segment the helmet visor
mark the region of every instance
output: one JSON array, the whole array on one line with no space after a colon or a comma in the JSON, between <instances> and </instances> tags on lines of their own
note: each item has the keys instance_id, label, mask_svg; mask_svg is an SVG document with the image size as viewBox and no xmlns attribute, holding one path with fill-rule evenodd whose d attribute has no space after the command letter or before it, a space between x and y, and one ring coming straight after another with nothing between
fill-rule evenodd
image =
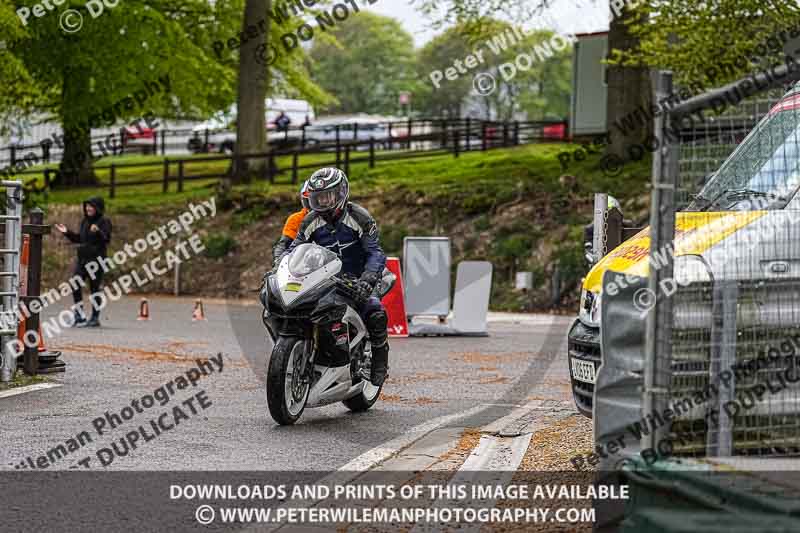
<instances>
[{"instance_id":1,"label":"helmet visor","mask_svg":"<svg viewBox=\"0 0 800 533\"><path fill-rule=\"evenodd\" d=\"M315 211L324 212L329 211L335 208L339 202L340 198L339 197L340 187L321 191L312 191L309 196L309 203L311 208Z\"/></svg>"}]
</instances>

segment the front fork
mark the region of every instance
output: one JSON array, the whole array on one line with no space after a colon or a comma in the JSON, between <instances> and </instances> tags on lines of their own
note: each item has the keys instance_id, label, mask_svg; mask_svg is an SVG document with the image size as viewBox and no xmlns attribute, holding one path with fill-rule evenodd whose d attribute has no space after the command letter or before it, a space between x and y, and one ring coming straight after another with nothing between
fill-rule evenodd
<instances>
[{"instance_id":1,"label":"front fork","mask_svg":"<svg viewBox=\"0 0 800 533\"><path fill-rule=\"evenodd\" d=\"M315 355L317 352L319 344L318 340L319 338L319 326L314 323L311 340L304 340L304 355L300 371L300 376L310 376L309 383L313 385L313 371Z\"/></svg>"}]
</instances>

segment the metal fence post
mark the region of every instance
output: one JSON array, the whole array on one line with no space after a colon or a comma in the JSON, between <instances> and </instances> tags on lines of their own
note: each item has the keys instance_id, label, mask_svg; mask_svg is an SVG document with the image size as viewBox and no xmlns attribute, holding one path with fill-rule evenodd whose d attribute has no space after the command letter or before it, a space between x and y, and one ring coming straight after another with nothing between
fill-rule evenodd
<instances>
[{"instance_id":1,"label":"metal fence post","mask_svg":"<svg viewBox=\"0 0 800 533\"><path fill-rule=\"evenodd\" d=\"M730 457L733 451L733 419L723 405L735 399L736 383L735 372L730 372L731 376L724 384L721 380L721 374L724 370L734 368L736 363L737 317L738 285L735 280L718 280L714 282L711 334L711 350L709 383L713 384L719 392L715 402L707 407L718 414L711 420L719 420L716 428L709 427L707 433L706 455L713 457Z\"/></svg>"},{"instance_id":2,"label":"metal fence post","mask_svg":"<svg viewBox=\"0 0 800 533\"><path fill-rule=\"evenodd\" d=\"M44 224L44 212L38 208L33 208L30 213L30 224L24 226L25 233L30 234L27 276L27 293L22 299L30 310L32 302L40 302L42 262L42 235L49 233L50 228ZM34 375L39 371L39 349L38 344L26 345L24 351L24 364L25 374ZM35 339L38 334L40 322L40 312L31 310L31 314L25 321L25 339L32 331Z\"/></svg>"},{"instance_id":3,"label":"metal fence post","mask_svg":"<svg viewBox=\"0 0 800 533\"><path fill-rule=\"evenodd\" d=\"M335 127L336 152L336 167L339 168L341 161L341 154L340 131L340 125L337 124Z\"/></svg>"},{"instance_id":4,"label":"metal fence post","mask_svg":"<svg viewBox=\"0 0 800 533\"><path fill-rule=\"evenodd\" d=\"M369 168L374 168L375 166L375 138L371 136L370 140L369 155Z\"/></svg>"},{"instance_id":5,"label":"metal fence post","mask_svg":"<svg viewBox=\"0 0 800 533\"><path fill-rule=\"evenodd\" d=\"M110 198L115 198L116 174L116 168L113 162L110 167L110 175L109 177L110 181L110 185L109 194Z\"/></svg>"},{"instance_id":6,"label":"metal fence post","mask_svg":"<svg viewBox=\"0 0 800 533\"><path fill-rule=\"evenodd\" d=\"M169 177L169 160L165 158L163 165L163 193L168 193Z\"/></svg>"},{"instance_id":7,"label":"metal fence post","mask_svg":"<svg viewBox=\"0 0 800 533\"><path fill-rule=\"evenodd\" d=\"M675 220L675 193L677 177L677 149L670 135L665 134L670 126L670 115L665 113L655 119L655 134L660 143L661 149L655 151L653 158L653 176L652 180L650 264L658 264L661 254L667 258L661 262L661 268L650 268L648 283L649 296L655 299L655 304L647 311L645 342L643 406L643 415L661 416L668 406L671 375L673 308L672 298L660 293L662 281L673 278L674 256L670 253L662 253L671 249L674 238ZM642 448L658 451L658 444L668 436L670 429L669 424L664 424L642 437ZM655 101L661 101L672 94L672 72L662 70L657 76Z\"/></svg>"},{"instance_id":8,"label":"metal fence post","mask_svg":"<svg viewBox=\"0 0 800 533\"><path fill-rule=\"evenodd\" d=\"M184 161L179 159L178 164L178 192L183 192L184 170Z\"/></svg>"}]
</instances>

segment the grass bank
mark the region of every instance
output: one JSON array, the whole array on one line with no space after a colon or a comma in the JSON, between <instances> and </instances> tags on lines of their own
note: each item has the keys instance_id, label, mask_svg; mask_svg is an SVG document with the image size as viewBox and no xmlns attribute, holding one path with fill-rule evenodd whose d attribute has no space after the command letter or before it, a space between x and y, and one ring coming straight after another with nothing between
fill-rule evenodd
<instances>
[{"instance_id":1,"label":"grass bank","mask_svg":"<svg viewBox=\"0 0 800 533\"><path fill-rule=\"evenodd\" d=\"M554 267L558 264L564 294L559 304L567 309L574 307L579 282L585 270L582 246L582 227L591 221L593 192L608 192L621 200L626 217L640 220L646 216L650 161L628 163L615 177L602 173L598 155L573 164L563 172L557 154L570 146L565 144L543 144L450 156L429 157L383 164L371 170L366 163L352 164L350 174L353 199L368 208L380 223L382 243L388 255L401 255L403 238L410 235L438 235L451 237L454 263L464 260L490 260L495 266L492 308L500 310L526 310L551 308L550 287ZM247 295L258 286L262 273L270 267L271 248L287 215L297 208L297 186L258 182L236 186L215 219L203 221L197 228L207 246L206 254L186 264L181 281L185 293L221 296ZM33 198L48 211L47 222L62 221L76 225L80 219L79 201L96 193L105 197L115 229L112 249L137 239L185 208L187 204L216 194L216 181L193 182L181 193L161 194L161 186L120 188L116 198L108 200L106 188L59 191ZM60 237L50 236L46 242L47 281L63 281L74 253ZM526 296L512 291L516 271L533 271L535 290ZM155 280L147 292L171 291L171 275Z\"/></svg>"}]
</instances>

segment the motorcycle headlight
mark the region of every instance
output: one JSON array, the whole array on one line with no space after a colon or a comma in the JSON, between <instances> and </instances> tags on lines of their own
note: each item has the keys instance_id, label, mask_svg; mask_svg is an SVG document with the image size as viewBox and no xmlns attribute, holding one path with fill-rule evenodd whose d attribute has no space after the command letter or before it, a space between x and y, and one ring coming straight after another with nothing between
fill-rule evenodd
<instances>
[{"instance_id":1,"label":"motorcycle headlight","mask_svg":"<svg viewBox=\"0 0 800 533\"><path fill-rule=\"evenodd\" d=\"M601 293L594 293L584 289L582 292L579 314L579 318L585 325L593 327L599 327L601 320L600 313L601 297Z\"/></svg>"}]
</instances>

